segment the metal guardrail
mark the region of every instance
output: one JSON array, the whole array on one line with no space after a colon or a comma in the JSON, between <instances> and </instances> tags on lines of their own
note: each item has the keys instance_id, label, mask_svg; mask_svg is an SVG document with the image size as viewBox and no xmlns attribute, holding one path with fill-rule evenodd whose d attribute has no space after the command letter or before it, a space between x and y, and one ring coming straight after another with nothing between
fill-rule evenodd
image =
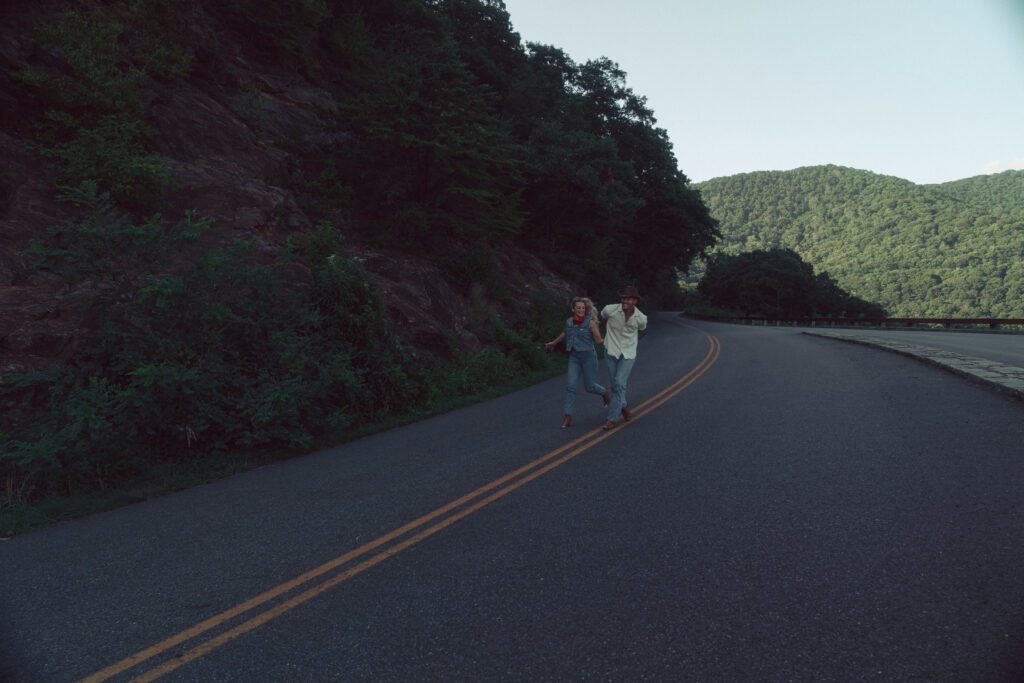
<instances>
[{"instance_id":1,"label":"metal guardrail","mask_svg":"<svg viewBox=\"0 0 1024 683\"><path fill-rule=\"evenodd\" d=\"M984 327L995 330L1007 327L1024 327L1024 318L901 318L887 317L883 318L853 317L818 318L810 317L801 318L753 316L715 316L683 313L688 317L696 319L720 322L729 322L754 325L829 327L870 327L893 328L935 327L940 326L946 329Z\"/></svg>"}]
</instances>

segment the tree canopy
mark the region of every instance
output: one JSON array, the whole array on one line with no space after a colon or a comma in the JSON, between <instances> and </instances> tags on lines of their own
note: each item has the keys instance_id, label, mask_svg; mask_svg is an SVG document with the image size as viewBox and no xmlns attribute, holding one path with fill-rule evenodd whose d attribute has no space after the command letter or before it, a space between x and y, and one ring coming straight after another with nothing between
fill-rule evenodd
<instances>
[{"instance_id":1,"label":"tree canopy","mask_svg":"<svg viewBox=\"0 0 1024 683\"><path fill-rule=\"evenodd\" d=\"M853 296L841 289L827 272L817 274L794 250L777 248L769 250L757 250L736 255L718 253L709 260L707 269L697 289L711 306L725 311L747 316L788 317L793 318L830 317L885 316L885 311L881 307Z\"/></svg>"},{"instance_id":2,"label":"tree canopy","mask_svg":"<svg viewBox=\"0 0 1024 683\"><path fill-rule=\"evenodd\" d=\"M428 253L462 252L469 241L484 271L489 250L513 242L535 252L596 295L609 295L626 280L671 295L677 274L712 245L717 236L714 220L678 165L667 136L642 97L626 86L626 74L608 57L577 64L558 47L522 43L501 1L487 0L388 0L345 0L337 3L330 30L337 53L346 55L348 69L337 72L345 106L339 126L353 135L338 160L339 181L351 187L352 206L367 217L373 239L410 244Z\"/></svg>"}]
</instances>

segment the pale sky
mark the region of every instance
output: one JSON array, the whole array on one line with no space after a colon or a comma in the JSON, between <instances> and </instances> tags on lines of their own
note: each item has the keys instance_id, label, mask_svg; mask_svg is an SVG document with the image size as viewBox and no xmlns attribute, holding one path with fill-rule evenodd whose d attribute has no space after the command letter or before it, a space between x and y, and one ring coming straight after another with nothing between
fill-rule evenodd
<instances>
[{"instance_id":1,"label":"pale sky","mask_svg":"<svg viewBox=\"0 0 1024 683\"><path fill-rule=\"evenodd\" d=\"M578 64L605 55L627 72L626 86L646 98L661 127L667 130L681 169L694 182L738 173L825 164L848 166L922 183L944 182L1024 166L1024 0L504 0L514 28L524 41L559 46Z\"/></svg>"}]
</instances>

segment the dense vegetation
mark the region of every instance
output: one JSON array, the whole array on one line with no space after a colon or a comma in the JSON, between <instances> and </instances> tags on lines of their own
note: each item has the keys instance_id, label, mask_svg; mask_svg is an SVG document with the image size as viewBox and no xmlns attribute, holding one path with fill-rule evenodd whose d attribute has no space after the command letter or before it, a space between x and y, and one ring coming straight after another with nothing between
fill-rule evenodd
<instances>
[{"instance_id":1,"label":"dense vegetation","mask_svg":"<svg viewBox=\"0 0 1024 683\"><path fill-rule=\"evenodd\" d=\"M339 152L335 172L372 228L373 238L417 246L448 261L463 278L479 279L490 269L491 252L512 240L543 256L599 298L613 296L618 282L634 281L652 295L673 296L676 272L712 245L716 228L699 196L679 169L665 131L656 127L653 112L625 85L625 74L608 58L577 64L555 46L522 45L501 2L492 0L349 0L340 4L326 33L347 63L340 85L348 109L344 125L356 132L356 146Z\"/></svg>"},{"instance_id":2,"label":"dense vegetation","mask_svg":"<svg viewBox=\"0 0 1024 683\"><path fill-rule=\"evenodd\" d=\"M5 378L0 388L0 471L5 491L0 508L20 509L48 496L82 494L117 486L163 463L199 462L236 449L310 447L391 415L419 411L550 367L537 348L557 315L548 301L518 302L515 324L498 319L491 303L513 303L494 267L498 253L512 243L533 250L598 297L606 298L625 280L637 282L651 299L673 297L677 270L706 252L716 237L715 221L678 167L665 133L616 65L606 58L577 65L557 47L522 44L500 0L310 0L199 2L221 36L252 55L289 66L337 97L339 144L331 155L305 160L295 192L318 228L290 236L289 247L269 261L250 243L203 242L211 222L165 203L175 178L147 146L146 97L166 80L188 84L195 46L177 42L189 4L165 0L118 0L107 3L74 4L37 28L35 39L47 63L16 74L23 96L37 113L31 148L52 163L54 190L79 210L73 219L52 227L26 254L33 268L61 276L87 311L73 357L60 366ZM479 299L470 322L484 348L468 356L454 344L444 359L426 359L397 339L375 289L357 262L342 256L344 239L415 251L433 259Z\"/></svg>"},{"instance_id":3,"label":"dense vegetation","mask_svg":"<svg viewBox=\"0 0 1024 683\"><path fill-rule=\"evenodd\" d=\"M811 266L803 261L797 253L787 248L747 252L736 255L720 253L711 257L698 287L702 300L696 305L689 307L690 312L721 315L756 316L794 318L829 317L882 317L886 313L881 307L853 296L841 289L827 272L816 274Z\"/></svg>"},{"instance_id":4,"label":"dense vegetation","mask_svg":"<svg viewBox=\"0 0 1024 683\"><path fill-rule=\"evenodd\" d=\"M53 495L71 496L118 487L161 464L198 462L218 453L263 448L307 449L390 417L431 410L453 400L547 369L549 363L536 342L549 333L552 311L539 301L518 330L511 330L484 305L474 310L470 325L487 345L474 356L454 351L445 363L431 363L396 337L379 296L357 261L342 256L338 232L329 223L294 237L289 253L270 265L258 264L255 241L215 249L201 248L198 241L210 224L188 214L178 223L152 218L139 224L89 182L66 197L83 209L79 218L53 227L30 251L36 264L76 284L89 318L74 357L64 364L5 378L0 393L4 406L1 459L7 490L7 507L17 508Z\"/></svg>"},{"instance_id":5,"label":"dense vegetation","mask_svg":"<svg viewBox=\"0 0 1024 683\"><path fill-rule=\"evenodd\" d=\"M881 304L891 315L951 317L1024 317L1024 171L1012 171L936 185L919 186L901 179L843 167L821 165L782 172L758 172L714 179L698 185L720 227L723 236L719 251L733 255L752 250L782 248L792 249L815 268L831 273L838 284L858 297Z\"/></svg>"}]
</instances>

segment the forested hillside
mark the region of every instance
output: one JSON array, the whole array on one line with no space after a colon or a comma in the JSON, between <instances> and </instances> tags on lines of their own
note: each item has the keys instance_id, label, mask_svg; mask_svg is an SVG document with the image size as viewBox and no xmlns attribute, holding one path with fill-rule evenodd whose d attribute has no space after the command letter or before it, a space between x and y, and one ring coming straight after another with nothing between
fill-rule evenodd
<instances>
[{"instance_id":1,"label":"forested hillside","mask_svg":"<svg viewBox=\"0 0 1024 683\"><path fill-rule=\"evenodd\" d=\"M677 297L676 270L712 246L717 232L706 207L679 168L667 135L610 58L576 63L557 47L523 44L500 0L112 0L14 0L0 4L0 152L5 160L0 189L0 513L53 496L73 496L111 489L170 464L210 463L240 451L302 450L398 417L445 409L464 396L551 370L540 344L560 324L569 295L585 293L605 302L625 283L638 284L649 302Z\"/></svg>"},{"instance_id":2,"label":"forested hillside","mask_svg":"<svg viewBox=\"0 0 1024 683\"><path fill-rule=\"evenodd\" d=\"M606 303L624 283L638 284L649 304L679 296L675 273L714 244L716 224L678 165L665 131L610 58L577 63L555 46L523 44L501 0L11 0L0 6L0 154L6 159L0 189L0 514L53 495L71 496L112 489L168 464L209 463L238 451L312 448L397 417L442 409L462 397L551 368L539 345L562 320L569 295L585 293Z\"/></svg>"},{"instance_id":3,"label":"forested hillside","mask_svg":"<svg viewBox=\"0 0 1024 683\"><path fill-rule=\"evenodd\" d=\"M791 248L818 270L829 272L840 286L863 299L879 303L893 316L1024 317L1024 171L1012 171L936 185L917 185L903 179L832 165L781 171L756 172L714 179L697 185L723 233L719 251L734 254L758 249Z\"/></svg>"},{"instance_id":4,"label":"forested hillside","mask_svg":"<svg viewBox=\"0 0 1024 683\"><path fill-rule=\"evenodd\" d=\"M990 212L998 219L1024 224L1024 171L1007 171L998 174L977 176L928 187L934 187L981 210Z\"/></svg>"}]
</instances>

